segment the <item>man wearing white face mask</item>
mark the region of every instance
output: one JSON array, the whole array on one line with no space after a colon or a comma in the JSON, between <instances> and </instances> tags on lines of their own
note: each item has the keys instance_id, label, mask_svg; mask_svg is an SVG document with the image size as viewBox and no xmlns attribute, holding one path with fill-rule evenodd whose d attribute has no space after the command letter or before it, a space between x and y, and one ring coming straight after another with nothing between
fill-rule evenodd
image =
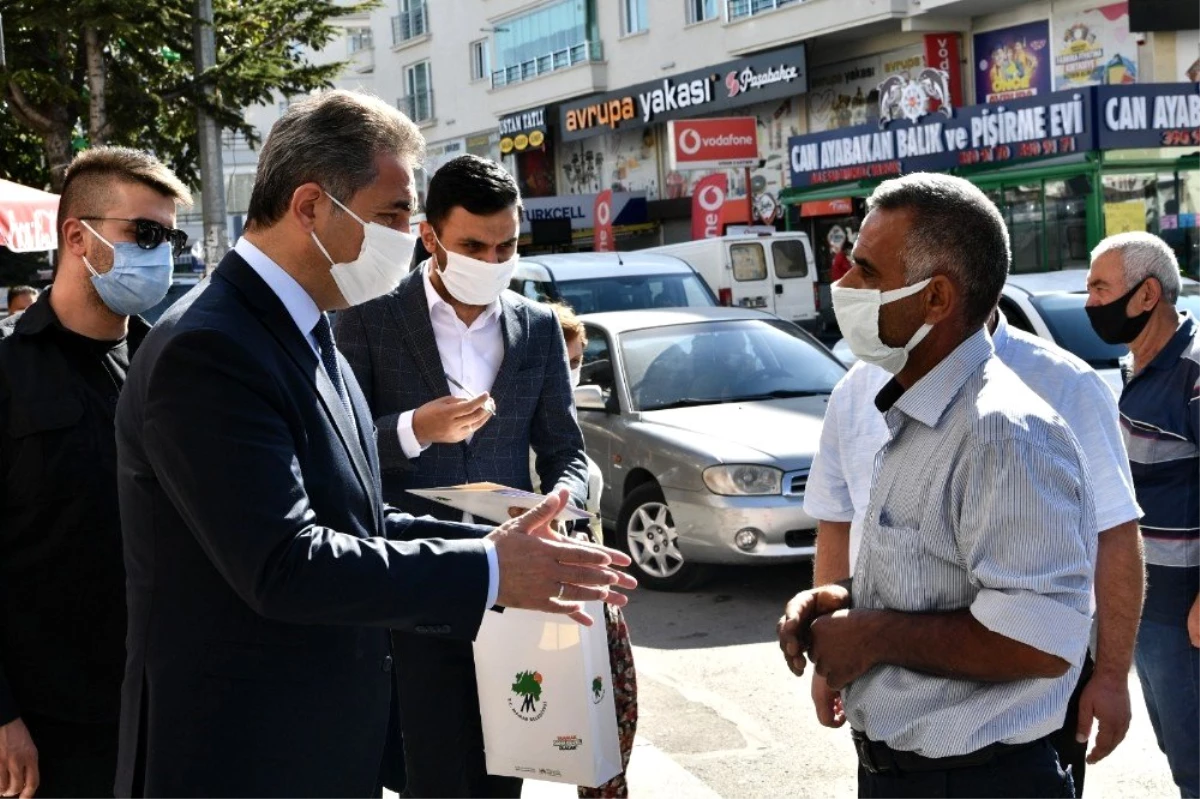
<instances>
[{"instance_id":1,"label":"man wearing white face mask","mask_svg":"<svg viewBox=\"0 0 1200 799\"><path fill-rule=\"evenodd\" d=\"M553 311L506 290L516 263L521 205L517 183L498 163L467 154L443 165L430 180L421 240L432 257L403 279L395 292L337 315L338 343L363 387L377 430L385 499L406 510L449 520L461 518L455 510L413 497L407 489L487 481L529 490L528 449L534 449L541 485L548 490L566 489L581 508L587 498L587 470L582 435L575 419L564 338ZM395 650L408 796L520 796L521 780L486 775L471 645L396 633Z\"/></svg>"},{"instance_id":2,"label":"man wearing white face mask","mask_svg":"<svg viewBox=\"0 0 1200 799\"><path fill-rule=\"evenodd\" d=\"M859 796L1070 796L1073 787L1048 738L1060 728L1082 666L1090 631L1090 598L1097 546L1094 502L1081 449L1062 419L997 357L985 326L998 298L1011 261L1007 228L995 206L967 180L920 173L883 183L873 194L854 252L856 264L834 289L835 314L855 354L893 374L874 400L887 425L888 439L877 455L854 578L802 592L789 602L779 623L780 644L790 668L799 676L809 659L832 690L840 691L859 759Z\"/></svg>"},{"instance_id":3,"label":"man wearing white face mask","mask_svg":"<svg viewBox=\"0 0 1200 799\"><path fill-rule=\"evenodd\" d=\"M169 310L148 335L133 364L117 415L118 480L128 582L128 657L123 688L116 795L306 796L379 796L383 779L402 789L403 772L380 773L385 765L399 767L386 741L396 730L391 629L470 645L488 608L498 605L566 614L586 624L578 599L625 601L608 587L634 584L609 566L629 558L554 535L548 525L566 500L565 494L496 529L412 517L383 504L371 411L348 365L335 348L327 312L370 300L397 286L416 241L407 228L413 201L413 169L424 145L417 127L392 106L366 94L330 90L296 104L276 123L262 148L244 236L203 285Z\"/></svg>"}]
</instances>

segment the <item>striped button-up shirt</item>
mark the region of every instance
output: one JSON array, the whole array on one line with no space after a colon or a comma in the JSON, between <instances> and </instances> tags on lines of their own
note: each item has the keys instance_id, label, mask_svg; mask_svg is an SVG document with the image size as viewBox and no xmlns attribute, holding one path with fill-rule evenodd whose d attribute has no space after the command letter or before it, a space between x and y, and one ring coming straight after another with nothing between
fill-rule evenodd
<instances>
[{"instance_id":1,"label":"striped button-up shirt","mask_svg":"<svg viewBox=\"0 0 1200 799\"><path fill-rule=\"evenodd\" d=\"M1034 740L1060 728L1084 657L1090 630L1089 603L1098 541L1092 496L1080 447L1062 419L995 356L991 340L981 329L905 392L894 380L881 391L876 401L886 420L891 437L878 455L852 591L854 607L921 613L967 610L987 629L1068 661L1072 666L1060 678L991 683L935 676L892 665L878 665L846 687L843 697L849 722L873 740L931 757L966 754L996 742L1019 743Z\"/></svg>"},{"instance_id":2,"label":"striped button-up shirt","mask_svg":"<svg viewBox=\"0 0 1200 799\"><path fill-rule=\"evenodd\" d=\"M1175 333L1156 357L1137 376L1131 373L1132 361L1122 364L1126 382L1120 401L1121 421L1126 438L1138 500L1146 512L1142 522L1148 585L1142 618L1168 624L1182 625L1200 587L1196 566L1200 566L1200 344L1195 317L1185 312Z\"/></svg>"}]
</instances>

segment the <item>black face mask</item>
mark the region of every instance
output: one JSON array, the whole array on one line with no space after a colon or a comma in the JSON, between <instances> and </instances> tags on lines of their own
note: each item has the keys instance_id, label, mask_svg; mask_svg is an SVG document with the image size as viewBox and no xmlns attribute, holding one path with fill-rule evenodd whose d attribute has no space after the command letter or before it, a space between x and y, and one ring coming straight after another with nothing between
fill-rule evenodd
<instances>
[{"instance_id":1,"label":"black face mask","mask_svg":"<svg viewBox=\"0 0 1200 799\"><path fill-rule=\"evenodd\" d=\"M1134 317L1127 317L1126 311L1129 301L1145 282L1145 278L1119 299L1103 305L1089 306L1085 308L1091 324L1098 336L1106 343L1114 345L1119 344L1128 344L1138 337L1147 324L1154 309L1149 309Z\"/></svg>"}]
</instances>

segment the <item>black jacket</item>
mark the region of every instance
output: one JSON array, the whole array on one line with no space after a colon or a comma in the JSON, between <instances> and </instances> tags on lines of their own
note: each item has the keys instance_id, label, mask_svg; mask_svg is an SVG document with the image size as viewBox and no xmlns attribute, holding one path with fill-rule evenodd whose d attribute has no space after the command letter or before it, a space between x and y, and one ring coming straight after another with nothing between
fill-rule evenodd
<instances>
[{"instance_id":1,"label":"black jacket","mask_svg":"<svg viewBox=\"0 0 1200 799\"><path fill-rule=\"evenodd\" d=\"M143 343L118 409L119 487L128 575L129 653L123 695L116 796L367 796L377 788L392 696L389 627L470 642L483 618L489 568L479 528L411 518L383 506L369 409L344 359L340 370L358 419L351 420L311 346L265 281L235 252L226 256L210 280L170 309ZM412 541L437 536L469 539Z\"/></svg>"},{"instance_id":2,"label":"black jacket","mask_svg":"<svg viewBox=\"0 0 1200 799\"><path fill-rule=\"evenodd\" d=\"M107 377L97 355L88 369L80 370L82 338L63 330L51 307L47 290L26 312L0 322L0 725L28 713L66 721L115 724L118 718L121 680L125 657L125 579L117 498L114 417L120 381ZM131 354L149 329L141 319L133 318L127 339Z\"/></svg>"}]
</instances>

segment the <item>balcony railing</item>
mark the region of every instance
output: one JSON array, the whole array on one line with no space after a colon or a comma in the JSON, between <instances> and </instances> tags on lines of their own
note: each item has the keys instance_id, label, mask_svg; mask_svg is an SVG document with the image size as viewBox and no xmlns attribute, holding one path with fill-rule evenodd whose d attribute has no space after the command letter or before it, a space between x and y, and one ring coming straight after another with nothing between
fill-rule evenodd
<instances>
[{"instance_id":1,"label":"balcony railing","mask_svg":"<svg viewBox=\"0 0 1200 799\"><path fill-rule=\"evenodd\" d=\"M548 53L492 72L491 77L491 86L495 88L521 82L555 71L567 68L586 61L602 61L602 48L599 42L586 41L570 47Z\"/></svg>"},{"instance_id":2,"label":"balcony railing","mask_svg":"<svg viewBox=\"0 0 1200 799\"><path fill-rule=\"evenodd\" d=\"M410 95L400 98L397 103L398 107L413 121L419 123L433 119L434 109L433 92L430 90L425 92Z\"/></svg>"},{"instance_id":3,"label":"balcony railing","mask_svg":"<svg viewBox=\"0 0 1200 799\"><path fill-rule=\"evenodd\" d=\"M786 6L805 1L803 0L728 0L727 9L728 17L730 21L777 9Z\"/></svg>"},{"instance_id":4,"label":"balcony railing","mask_svg":"<svg viewBox=\"0 0 1200 799\"><path fill-rule=\"evenodd\" d=\"M423 3L412 7L407 11L395 16L391 17L393 46L424 35L428 32L427 8Z\"/></svg>"}]
</instances>

